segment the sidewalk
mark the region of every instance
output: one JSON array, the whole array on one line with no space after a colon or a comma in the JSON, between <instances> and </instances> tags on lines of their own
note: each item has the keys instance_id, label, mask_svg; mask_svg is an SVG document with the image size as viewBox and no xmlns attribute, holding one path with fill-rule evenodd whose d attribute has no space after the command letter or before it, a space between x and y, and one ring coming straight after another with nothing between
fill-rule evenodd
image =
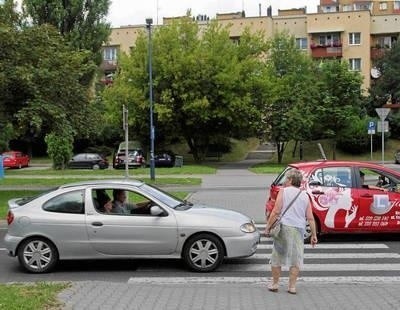
<instances>
[{"instance_id":1,"label":"sidewalk","mask_svg":"<svg viewBox=\"0 0 400 310\"><path fill-rule=\"evenodd\" d=\"M369 309L400 309L400 299L398 294L400 286L398 283L352 283L341 284L309 283L299 282L297 286L297 296L286 293L286 286L282 284L278 293L269 292L266 288L266 283L260 284L234 284L132 284L101 282L75 282L70 289L65 290L58 296L60 301L65 303L64 309L106 309L169 310L213 310L284 309L336 309L340 310Z\"/></svg>"}]
</instances>

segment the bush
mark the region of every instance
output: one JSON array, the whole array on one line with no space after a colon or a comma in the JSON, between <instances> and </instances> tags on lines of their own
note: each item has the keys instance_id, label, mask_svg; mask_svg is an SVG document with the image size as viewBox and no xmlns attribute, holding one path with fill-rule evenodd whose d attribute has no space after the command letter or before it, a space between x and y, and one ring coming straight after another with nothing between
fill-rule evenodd
<instances>
[{"instance_id":1,"label":"bush","mask_svg":"<svg viewBox=\"0 0 400 310\"><path fill-rule=\"evenodd\" d=\"M370 147L370 138L367 131L369 119L365 118L363 119L355 119L342 133L337 140L337 147L343 151L347 153L356 154L361 154L368 151Z\"/></svg>"},{"instance_id":2,"label":"bush","mask_svg":"<svg viewBox=\"0 0 400 310\"><path fill-rule=\"evenodd\" d=\"M73 139L72 135L65 133L61 134L57 134L53 132L46 135L45 140L47 147L47 152L49 156L53 162L53 168L58 170L63 169L67 167L68 162L72 155L72 151Z\"/></svg>"}]
</instances>

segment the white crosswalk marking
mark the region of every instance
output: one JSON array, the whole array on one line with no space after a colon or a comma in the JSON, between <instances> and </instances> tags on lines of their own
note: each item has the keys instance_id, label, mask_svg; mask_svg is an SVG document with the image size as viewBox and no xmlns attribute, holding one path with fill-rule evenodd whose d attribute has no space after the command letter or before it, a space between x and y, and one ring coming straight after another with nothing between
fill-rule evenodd
<instances>
[{"instance_id":1,"label":"white crosswalk marking","mask_svg":"<svg viewBox=\"0 0 400 310\"><path fill-rule=\"evenodd\" d=\"M326 244L323 243L316 245L315 249L336 249L340 250L341 249L387 249L388 247L387 245L383 244L371 244L365 243L367 244L351 243L346 243ZM272 243L268 244L264 244L262 243L258 245L257 249L272 249L273 246ZM305 248L306 249L311 249L312 247L311 245L307 244L306 243Z\"/></svg>"},{"instance_id":2,"label":"white crosswalk marking","mask_svg":"<svg viewBox=\"0 0 400 310\"><path fill-rule=\"evenodd\" d=\"M314 248L306 243L304 256L305 262L301 270L301 277L299 281L344 283L371 282L400 283L400 253L390 251L388 245L383 243L339 242L321 242ZM273 239L262 236L256 253L252 256L246 258L228 259L219 267L215 277L211 276L186 277L184 272L180 273L181 277L143 277L144 274L155 271L160 272L172 272L176 267L167 265L159 266L147 265L140 266L136 271L137 276L129 279L128 283L165 283L171 284L178 283L182 284L189 283L238 283L259 284L266 284L269 280L271 268L269 264L273 246ZM287 274L283 273L282 282L287 282ZM256 225L258 229L263 230L266 225Z\"/></svg>"},{"instance_id":3,"label":"white crosswalk marking","mask_svg":"<svg viewBox=\"0 0 400 310\"><path fill-rule=\"evenodd\" d=\"M396 253L305 253L304 256L305 259L371 259L376 258L374 259L385 258L400 258L400 254ZM257 253L252 256L245 259L269 259L272 254L259 254Z\"/></svg>"}]
</instances>

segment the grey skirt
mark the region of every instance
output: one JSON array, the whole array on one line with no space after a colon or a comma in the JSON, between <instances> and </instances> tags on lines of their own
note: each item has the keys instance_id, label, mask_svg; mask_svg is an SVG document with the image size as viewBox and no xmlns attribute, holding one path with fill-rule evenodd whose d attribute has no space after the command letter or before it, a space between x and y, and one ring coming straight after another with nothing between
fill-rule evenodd
<instances>
[{"instance_id":1,"label":"grey skirt","mask_svg":"<svg viewBox=\"0 0 400 310\"><path fill-rule=\"evenodd\" d=\"M304 257L304 246L303 231L301 228L284 225L282 223L281 229L278 235L274 240L272 254L270 260L270 265L276 267L281 266L290 267L295 266L302 269Z\"/></svg>"}]
</instances>

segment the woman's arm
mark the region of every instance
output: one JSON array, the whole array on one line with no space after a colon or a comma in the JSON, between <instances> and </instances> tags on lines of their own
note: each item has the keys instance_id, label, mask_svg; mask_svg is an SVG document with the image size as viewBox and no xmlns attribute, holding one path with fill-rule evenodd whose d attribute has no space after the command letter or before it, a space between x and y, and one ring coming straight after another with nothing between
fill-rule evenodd
<instances>
[{"instance_id":1,"label":"woman's arm","mask_svg":"<svg viewBox=\"0 0 400 310\"><path fill-rule=\"evenodd\" d=\"M269 216L266 220L266 223L265 234L268 235L271 226L276 220L281 211L283 203L283 189L281 189L278 194L275 203L274 207L271 212Z\"/></svg>"}]
</instances>

